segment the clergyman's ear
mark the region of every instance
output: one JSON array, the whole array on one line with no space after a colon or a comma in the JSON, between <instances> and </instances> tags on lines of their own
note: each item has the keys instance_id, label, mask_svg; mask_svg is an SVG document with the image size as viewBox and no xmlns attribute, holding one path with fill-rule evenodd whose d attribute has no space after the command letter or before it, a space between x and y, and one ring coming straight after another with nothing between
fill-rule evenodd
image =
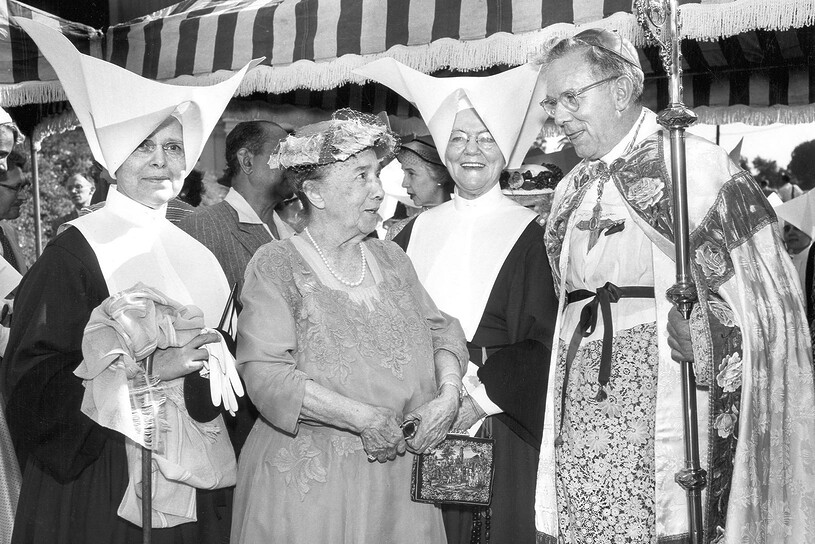
<instances>
[{"instance_id":1,"label":"clergyman's ear","mask_svg":"<svg viewBox=\"0 0 815 544\"><path fill-rule=\"evenodd\" d=\"M633 99L634 85L630 78L625 76L620 76L614 83L614 93L618 111L624 110L632 103Z\"/></svg>"}]
</instances>

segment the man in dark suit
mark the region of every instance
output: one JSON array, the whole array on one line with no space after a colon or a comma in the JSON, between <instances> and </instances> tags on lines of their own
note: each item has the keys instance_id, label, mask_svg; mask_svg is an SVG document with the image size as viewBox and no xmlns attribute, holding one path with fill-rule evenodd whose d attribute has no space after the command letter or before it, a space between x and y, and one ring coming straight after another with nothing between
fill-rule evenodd
<instances>
[{"instance_id":1,"label":"man in dark suit","mask_svg":"<svg viewBox=\"0 0 815 544\"><path fill-rule=\"evenodd\" d=\"M212 206L200 208L179 223L180 227L212 251L220 263L230 283L242 285L245 268L257 249L262 245L275 239L284 239L293 235L294 231L274 211L275 207L292 194L283 181L282 171L270 168L268 164L270 156L281 139L287 136L286 131L274 123L267 121L240 122L227 136L225 150L227 166L224 177L220 182L231 188L223 201Z\"/></svg>"},{"instance_id":2,"label":"man in dark suit","mask_svg":"<svg viewBox=\"0 0 815 544\"><path fill-rule=\"evenodd\" d=\"M16 219L20 216L20 208L27 198L29 182L22 169L26 162L26 158L14 150L14 146L21 143L24 139L19 129L5 110L0 107L0 243L0 255L15 270L21 274L25 273L27 269L17 238L15 229L6 221ZM0 293L0 298L9 293L4 282L0 281L4 292Z\"/></svg>"},{"instance_id":3,"label":"man in dark suit","mask_svg":"<svg viewBox=\"0 0 815 544\"><path fill-rule=\"evenodd\" d=\"M72 175L66 180L65 187L71 199L74 208L68 213L52 221L52 235L56 235L60 225L79 217L79 211L83 208L89 206L96 188L95 184L82 175L77 173Z\"/></svg>"},{"instance_id":4,"label":"man in dark suit","mask_svg":"<svg viewBox=\"0 0 815 544\"><path fill-rule=\"evenodd\" d=\"M0 217L12 219L19 216L20 197L25 194L25 179L20 168L22 164L13 151L15 145L23 142L23 136L10 116L4 109L0 107L0 187ZM4 411L5 401L0 394L0 534L10 537L21 484L20 472L7 426ZM15 289L20 278L19 267L25 264L20 254L18 245L7 238L14 236L14 231L6 221L1 221L0 226L3 237L3 255L16 253L14 266L9 258L0 260L0 301ZM0 304L0 361L5 350L9 332L10 304L3 300ZM1 536L0 541L5 541Z\"/></svg>"},{"instance_id":5,"label":"man in dark suit","mask_svg":"<svg viewBox=\"0 0 815 544\"><path fill-rule=\"evenodd\" d=\"M224 178L220 182L231 187L223 201L211 206L198 208L196 212L181 220L178 226L210 249L221 265L231 286L237 283L239 294L248 262L260 246L273 240L287 238L295 234L294 230L277 215L274 208L293 193L283 181L283 172L269 167L269 159L279 141L287 136L286 131L274 123L266 121L251 121L238 124L227 136L225 153L227 166ZM247 398L242 397L236 418L227 417L226 422L235 451L239 453L257 416L257 412Z\"/></svg>"},{"instance_id":6,"label":"man in dark suit","mask_svg":"<svg viewBox=\"0 0 815 544\"><path fill-rule=\"evenodd\" d=\"M14 149L7 156L3 157L4 164L0 171L0 362L4 353L8 339L14 294L21 278L26 272L28 268L18 240L16 227L9 221L19 218L21 207L27 199L30 191L30 183L28 177L22 170L26 162L26 158ZM0 512L2 514L4 495L0 489ZM0 472L2 472L2 456L0 456ZM0 486L4 480L0 475ZM0 439L0 448L4 445Z\"/></svg>"}]
</instances>

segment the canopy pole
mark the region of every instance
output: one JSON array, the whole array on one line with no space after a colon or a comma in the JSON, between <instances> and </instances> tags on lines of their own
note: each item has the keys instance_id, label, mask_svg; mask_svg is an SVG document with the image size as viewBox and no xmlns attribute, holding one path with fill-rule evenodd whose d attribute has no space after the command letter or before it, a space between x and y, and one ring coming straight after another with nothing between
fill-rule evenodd
<instances>
[{"instance_id":1,"label":"canopy pole","mask_svg":"<svg viewBox=\"0 0 815 544\"><path fill-rule=\"evenodd\" d=\"M664 68L670 76L669 87L670 105L658 115L659 124L670 131L671 157L671 173L673 184L674 239L676 258L676 283L667 291L667 296L685 319L689 319L693 305L699 298L691 276L685 144L685 129L693 124L697 118L694 112L685 106L683 101L681 43L678 0L635 0L638 19L649 38L659 44ZM702 502L702 491L706 484L706 471L701 468L700 462L695 378L691 361L681 361L681 368L683 421L684 425L685 467L676 473L675 480L686 492L689 524L690 543L702 544L704 537Z\"/></svg>"},{"instance_id":2,"label":"canopy pole","mask_svg":"<svg viewBox=\"0 0 815 544\"><path fill-rule=\"evenodd\" d=\"M42 228L41 213L40 188L38 166L38 156L39 146L33 137L29 138L32 169L32 183L34 224L35 244L34 246L36 259L42 254Z\"/></svg>"}]
</instances>

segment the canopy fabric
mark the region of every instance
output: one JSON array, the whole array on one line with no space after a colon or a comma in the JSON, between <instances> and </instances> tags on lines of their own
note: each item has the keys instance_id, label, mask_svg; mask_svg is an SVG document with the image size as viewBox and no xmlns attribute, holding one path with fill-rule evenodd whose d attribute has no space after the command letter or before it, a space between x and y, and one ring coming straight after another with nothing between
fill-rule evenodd
<instances>
[{"instance_id":1,"label":"canopy fabric","mask_svg":"<svg viewBox=\"0 0 815 544\"><path fill-rule=\"evenodd\" d=\"M64 19L13 0L0 0L0 106L10 106L66 100L52 68L39 52L37 47L20 26L10 20L10 16L27 18L60 30L77 48L80 52L100 58L104 57L104 44L102 32L91 27Z\"/></svg>"},{"instance_id":2,"label":"canopy fabric","mask_svg":"<svg viewBox=\"0 0 815 544\"><path fill-rule=\"evenodd\" d=\"M256 90L278 93L300 88L325 90L358 80L350 70L385 54L425 73L442 69L477 70L498 64L515 65L525 63L547 38L566 36L588 25L615 29L638 45L645 45L644 34L631 10L631 0L194 0L189 0L133 21L110 27L107 53L110 60L153 79L167 79L186 75L205 76L221 70L234 70L253 57L266 56L269 69L258 73L246 86ZM815 23L811 0L698 0L682 5L682 34L694 40L711 40L757 29L772 30L803 27Z\"/></svg>"},{"instance_id":3,"label":"canopy fabric","mask_svg":"<svg viewBox=\"0 0 815 544\"><path fill-rule=\"evenodd\" d=\"M794 124L815 121L815 25L799 29L778 31L752 31L708 42L685 41L683 45L684 75L684 100L697 114L701 122L709 124L740 122L757 125L779 122ZM273 104L287 104L331 110L342 107L350 107L367 111L387 111L391 114L401 116L417 115L417 111L406 100L382 86L369 83L364 85L348 85L325 91L301 89L283 94L267 96L262 99ZM656 112L668 106L668 79L659 59L659 49L654 46L639 47L640 60L645 70L644 103ZM547 134L555 134L551 126Z\"/></svg>"},{"instance_id":4,"label":"canopy fabric","mask_svg":"<svg viewBox=\"0 0 815 544\"><path fill-rule=\"evenodd\" d=\"M815 121L815 25L795 29L771 31L765 30L750 31L712 41L685 40L682 45L684 102L696 112L702 122L710 124L723 124L737 122L759 125L778 122L791 124ZM668 79L659 59L659 50L655 47L644 47L639 50L641 62L646 74L644 102L657 112L668 105Z\"/></svg>"},{"instance_id":5,"label":"canopy fabric","mask_svg":"<svg viewBox=\"0 0 815 544\"><path fill-rule=\"evenodd\" d=\"M667 103L667 84L656 47L648 45L627 0L188 0L138 19L109 28L103 44L99 33L85 27L73 39L88 39L86 49L94 55L104 43L104 58L154 80L209 83L225 78L252 57L267 56L264 65L250 73L238 94L269 93L313 105L366 107L366 100L385 105L391 113L411 112L409 104L381 89L354 85L364 83L351 70L386 54L427 74L446 69L465 71L522 64L549 38L569 35L582 28L596 26L615 29L638 45L646 76L645 103L658 110ZM745 121L755 123L815 121L815 11L810 0L699 0L680 6L685 58L685 100L705 122ZM12 81L0 80L0 104L13 105L63 98L50 69L12 23L2 20L4 1L12 14L27 17L49 17L65 32L79 28L12 0L0 0L0 49L8 51L13 62ZM8 28L11 45L2 43L2 28Z\"/></svg>"}]
</instances>

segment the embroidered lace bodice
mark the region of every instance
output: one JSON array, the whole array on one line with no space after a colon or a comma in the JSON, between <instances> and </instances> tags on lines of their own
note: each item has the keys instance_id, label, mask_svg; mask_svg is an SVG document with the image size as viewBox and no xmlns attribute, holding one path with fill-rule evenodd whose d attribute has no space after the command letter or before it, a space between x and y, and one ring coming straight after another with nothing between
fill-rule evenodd
<instances>
[{"instance_id":1,"label":"embroidered lace bodice","mask_svg":"<svg viewBox=\"0 0 815 544\"><path fill-rule=\"evenodd\" d=\"M275 284L289 305L296 325L296 348L294 352L297 368L322 385L359 400L382 402L378 396L383 389L393 388L395 410L411 410L419 399L435 393L433 354L437 349L448 349L462 358L467 356L462 337L448 336L440 312L426 306L430 299L421 287L407 258L395 244L371 240L364 244L376 282L374 286L350 288L335 282L330 286L322 280L326 277L316 272L319 261L298 247L299 243L290 241L265 245L255 256L259 270Z\"/></svg>"}]
</instances>

